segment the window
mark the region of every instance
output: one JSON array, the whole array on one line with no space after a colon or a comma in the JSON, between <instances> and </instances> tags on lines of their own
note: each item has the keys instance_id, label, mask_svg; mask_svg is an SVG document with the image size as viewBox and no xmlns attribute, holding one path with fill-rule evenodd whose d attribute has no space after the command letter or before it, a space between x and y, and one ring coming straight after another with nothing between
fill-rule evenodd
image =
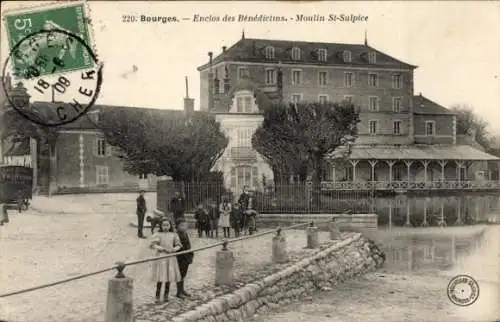
<instances>
[{"instance_id":1,"label":"window","mask_svg":"<svg viewBox=\"0 0 500 322\"><path fill-rule=\"evenodd\" d=\"M425 126L425 130L426 136L431 136L435 135L435 122L433 121L426 121Z\"/></svg>"},{"instance_id":2,"label":"window","mask_svg":"<svg viewBox=\"0 0 500 322\"><path fill-rule=\"evenodd\" d=\"M401 75L393 75L392 78L392 87L395 89L401 89Z\"/></svg>"},{"instance_id":3,"label":"window","mask_svg":"<svg viewBox=\"0 0 500 322\"><path fill-rule=\"evenodd\" d=\"M302 78L302 70L295 69L293 70L292 71L292 84L295 85L301 84Z\"/></svg>"},{"instance_id":4,"label":"window","mask_svg":"<svg viewBox=\"0 0 500 322\"><path fill-rule=\"evenodd\" d=\"M373 135L376 134L377 134L377 129L378 121L374 120L370 120L369 123L369 133Z\"/></svg>"},{"instance_id":5,"label":"window","mask_svg":"<svg viewBox=\"0 0 500 322\"><path fill-rule=\"evenodd\" d=\"M329 95L323 94L318 96L319 98L319 102L323 104L326 104L328 100L329 97L327 96Z\"/></svg>"},{"instance_id":6,"label":"window","mask_svg":"<svg viewBox=\"0 0 500 322\"><path fill-rule=\"evenodd\" d=\"M97 138L95 145L96 143L95 150L95 155L100 156L106 156L108 151L107 147L106 142L104 139L100 138L98 140Z\"/></svg>"},{"instance_id":7,"label":"window","mask_svg":"<svg viewBox=\"0 0 500 322\"><path fill-rule=\"evenodd\" d=\"M401 121L397 120L395 121L393 121L393 134L396 134L397 135L401 134Z\"/></svg>"},{"instance_id":8,"label":"window","mask_svg":"<svg viewBox=\"0 0 500 322\"><path fill-rule=\"evenodd\" d=\"M240 80L246 77L249 77L249 69L246 67L238 67L238 79Z\"/></svg>"},{"instance_id":9,"label":"window","mask_svg":"<svg viewBox=\"0 0 500 322\"><path fill-rule=\"evenodd\" d=\"M237 147L251 147L251 141L253 133L253 129L251 128L238 128L237 131L237 136L236 140L237 144Z\"/></svg>"},{"instance_id":10,"label":"window","mask_svg":"<svg viewBox=\"0 0 500 322\"><path fill-rule=\"evenodd\" d=\"M376 64L376 52L370 52L369 55L369 63L372 64Z\"/></svg>"},{"instance_id":11,"label":"window","mask_svg":"<svg viewBox=\"0 0 500 322\"><path fill-rule=\"evenodd\" d=\"M270 46L269 46L265 48L265 55L266 59L274 59L275 57L274 47Z\"/></svg>"},{"instance_id":12,"label":"window","mask_svg":"<svg viewBox=\"0 0 500 322\"><path fill-rule=\"evenodd\" d=\"M351 62L351 51L346 50L346 51L343 52L343 58L344 62Z\"/></svg>"},{"instance_id":13,"label":"window","mask_svg":"<svg viewBox=\"0 0 500 322\"><path fill-rule=\"evenodd\" d=\"M398 113L401 111L401 98L399 97L393 97L393 112Z\"/></svg>"},{"instance_id":14,"label":"window","mask_svg":"<svg viewBox=\"0 0 500 322\"><path fill-rule=\"evenodd\" d=\"M301 52L300 48L296 47L294 47L293 49L292 47L292 52L291 57L292 55L292 60L300 60L301 56Z\"/></svg>"},{"instance_id":15,"label":"window","mask_svg":"<svg viewBox=\"0 0 500 322\"><path fill-rule=\"evenodd\" d=\"M252 111L252 96L248 95L244 96L241 96L236 98L237 106L237 112L240 113L251 113Z\"/></svg>"},{"instance_id":16,"label":"window","mask_svg":"<svg viewBox=\"0 0 500 322\"><path fill-rule=\"evenodd\" d=\"M379 106L378 101L378 97L377 97L371 96L373 97L369 97L369 110L373 112L374 111L378 111Z\"/></svg>"},{"instance_id":17,"label":"window","mask_svg":"<svg viewBox=\"0 0 500 322\"><path fill-rule=\"evenodd\" d=\"M326 86L327 84L328 75L326 71L320 71L318 74L318 84L321 86Z\"/></svg>"},{"instance_id":18,"label":"window","mask_svg":"<svg viewBox=\"0 0 500 322\"><path fill-rule=\"evenodd\" d=\"M318 50L318 60L321 61L327 61L327 49L321 48L319 49Z\"/></svg>"},{"instance_id":19,"label":"window","mask_svg":"<svg viewBox=\"0 0 500 322\"><path fill-rule=\"evenodd\" d=\"M378 75L376 74L369 74L369 87L374 88L376 88L378 85Z\"/></svg>"},{"instance_id":20,"label":"window","mask_svg":"<svg viewBox=\"0 0 500 322\"><path fill-rule=\"evenodd\" d=\"M350 104L354 103L353 102L353 96L351 95L345 95L344 98L344 100Z\"/></svg>"},{"instance_id":21,"label":"window","mask_svg":"<svg viewBox=\"0 0 500 322\"><path fill-rule=\"evenodd\" d=\"M107 185L109 182L109 174L108 167L106 166L96 166L96 184L99 185Z\"/></svg>"},{"instance_id":22,"label":"window","mask_svg":"<svg viewBox=\"0 0 500 322\"><path fill-rule=\"evenodd\" d=\"M353 74L350 72L346 72L344 75L344 83L345 87L349 88L353 86Z\"/></svg>"},{"instance_id":23,"label":"window","mask_svg":"<svg viewBox=\"0 0 500 322\"><path fill-rule=\"evenodd\" d=\"M292 103L297 104L295 103L299 103L302 99L302 94L293 94L292 97Z\"/></svg>"},{"instance_id":24,"label":"window","mask_svg":"<svg viewBox=\"0 0 500 322\"><path fill-rule=\"evenodd\" d=\"M259 186L259 180L258 173L259 175L258 167L241 166L231 168L231 187L236 191L240 192L244 186L248 186L254 189Z\"/></svg>"},{"instance_id":25,"label":"window","mask_svg":"<svg viewBox=\"0 0 500 322\"><path fill-rule=\"evenodd\" d=\"M277 74L275 69L266 69L266 85L276 85L277 81Z\"/></svg>"}]
</instances>

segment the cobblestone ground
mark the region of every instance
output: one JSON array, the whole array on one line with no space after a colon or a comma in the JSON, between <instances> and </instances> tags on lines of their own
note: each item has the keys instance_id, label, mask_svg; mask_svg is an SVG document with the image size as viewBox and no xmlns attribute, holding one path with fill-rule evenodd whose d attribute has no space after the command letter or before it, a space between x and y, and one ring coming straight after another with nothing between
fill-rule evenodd
<instances>
[{"instance_id":1,"label":"cobblestone ground","mask_svg":"<svg viewBox=\"0 0 500 322\"><path fill-rule=\"evenodd\" d=\"M117 261L128 261L152 256L147 248L148 239L142 240L136 239L136 230L128 224L133 217L134 195L85 195L77 197L66 196L54 197L50 200L41 198L33 205L33 209L20 215L10 211L10 223L0 228L1 245L0 250L0 293L14 291L100 269L111 267ZM0 299L0 319L11 321L35 321L94 322L103 320L107 288L107 281L115 272L110 272L69 283L20 295ZM247 271L257 269L270 261L271 235L234 243L230 246L235 256L235 276ZM193 264L188 274L187 291L213 283L214 276L215 250L208 250L196 254ZM125 274L134 278L134 304L138 307L153 300L154 284L150 279L150 264L140 264L126 269ZM285 231L289 250L299 250L306 244L305 231ZM209 244L217 241L194 237L194 232L190 232L193 247ZM325 240L328 235L322 234L319 239ZM147 237L150 232L146 229Z\"/></svg>"}]
</instances>

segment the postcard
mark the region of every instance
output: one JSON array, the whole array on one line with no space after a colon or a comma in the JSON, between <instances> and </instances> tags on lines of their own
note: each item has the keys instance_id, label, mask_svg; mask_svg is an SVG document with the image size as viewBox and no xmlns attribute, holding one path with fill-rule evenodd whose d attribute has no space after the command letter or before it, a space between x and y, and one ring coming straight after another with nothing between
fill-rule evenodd
<instances>
[{"instance_id":1,"label":"postcard","mask_svg":"<svg viewBox=\"0 0 500 322\"><path fill-rule=\"evenodd\" d=\"M74 1L5 1L1 11L0 164L0 321L27 322L277 321L430 321L500 321L500 3L492 2L234 1Z\"/></svg>"}]
</instances>

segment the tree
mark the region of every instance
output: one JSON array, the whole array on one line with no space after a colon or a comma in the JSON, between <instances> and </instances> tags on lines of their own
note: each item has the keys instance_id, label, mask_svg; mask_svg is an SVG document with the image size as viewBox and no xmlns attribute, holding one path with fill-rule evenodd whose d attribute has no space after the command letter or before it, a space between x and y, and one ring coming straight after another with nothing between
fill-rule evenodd
<instances>
[{"instance_id":1,"label":"tree","mask_svg":"<svg viewBox=\"0 0 500 322\"><path fill-rule=\"evenodd\" d=\"M475 131L475 140L482 146L487 149L489 145L488 122L481 117L476 114L471 106L465 105L454 105L451 109L456 115L456 134L461 135L468 135Z\"/></svg>"},{"instance_id":2,"label":"tree","mask_svg":"<svg viewBox=\"0 0 500 322\"><path fill-rule=\"evenodd\" d=\"M228 143L228 139L221 130L220 125L213 116L205 113L195 113L187 117L181 112L176 112L146 109L105 108L99 116L99 122L95 124L103 131L106 141L110 145L116 148L116 153L124 162L124 170L135 175L145 175L150 174L171 176L175 181L200 181L210 172L218 158L222 155Z\"/></svg>"},{"instance_id":3,"label":"tree","mask_svg":"<svg viewBox=\"0 0 500 322\"><path fill-rule=\"evenodd\" d=\"M269 162L279 182L291 175L299 174L304 181L306 175L312 175L312 181L318 187L323 173L326 156L345 144L347 138L355 138L357 134L357 124L359 120L359 113L352 104L343 104L330 102L324 103L312 103L307 102L294 104L276 104L264 109L264 120L253 136L251 145Z\"/></svg>"}]
</instances>

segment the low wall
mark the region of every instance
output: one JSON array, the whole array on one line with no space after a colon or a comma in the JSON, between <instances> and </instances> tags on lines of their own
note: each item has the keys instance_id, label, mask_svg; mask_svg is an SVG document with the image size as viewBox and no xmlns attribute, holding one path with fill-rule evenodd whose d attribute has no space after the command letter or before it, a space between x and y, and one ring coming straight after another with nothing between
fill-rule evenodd
<instances>
[{"instance_id":1,"label":"low wall","mask_svg":"<svg viewBox=\"0 0 500 322\"><path fill-rule=\"evenodd\" d=\"M365 232L375 231L378 227L377 214L294 214L259 214L257 221L257 226L262 228L263 227L289 226L294 224L310 222L313 221L319 230L328 231L328 222L335 218L339 228L344 231ZM194 227L195 220L193 214L189 213L184 215L191 228ZM155 210L156 213L163 214L160 210Z\"/></svg>"},{"instance_id":2,"label":"low wall","mask_svg":"<svg viewBox=\"0 0 500 322\"><path fill-rule=\"evenodd\" d=\"M385 259L384 253L371 241L365 238L361 234L349 233L342 241L333 241L317 252L295 263L285 266L277 272L240 288L230 293L217 297L206 303L172 318L172 321L185 322L240 321L257 313L264 313L269 310L291 302L303 296L311 294L320 290L330 290L338 283L344 280L358 276L382 266Z\"/></svg>"}]
</instances>

